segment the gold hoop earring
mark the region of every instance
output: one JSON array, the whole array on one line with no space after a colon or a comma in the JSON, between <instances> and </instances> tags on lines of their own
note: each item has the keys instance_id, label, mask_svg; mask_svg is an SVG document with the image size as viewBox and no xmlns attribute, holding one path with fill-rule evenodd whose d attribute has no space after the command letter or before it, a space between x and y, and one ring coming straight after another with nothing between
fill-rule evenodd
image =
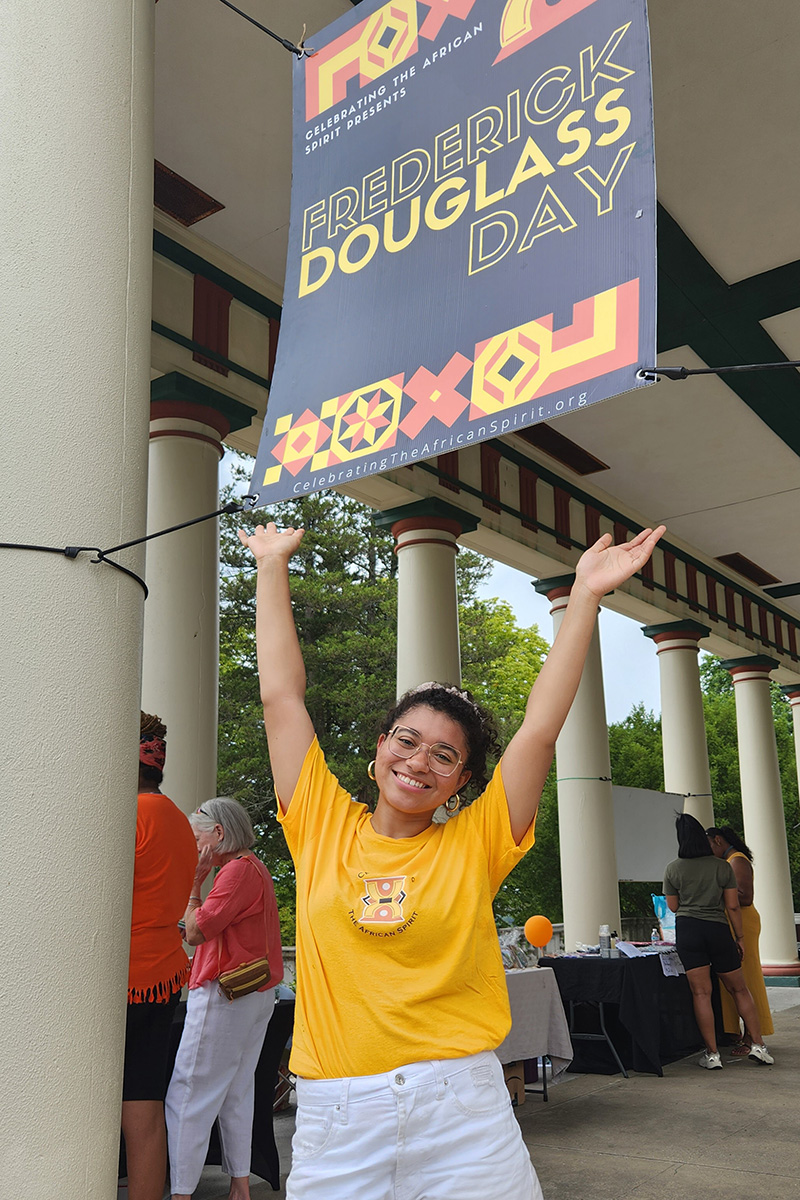
<instances>
[{"instance_id":1,"label":"gold hoop earring","mask_svg":"<svg viewBox=\"0 0 800 1200\"><path fill-rule=\"evenodd\" d=\"M455 793L448 798L444 806L449 814L455 814L461 808L461 799L459 794Z\"/></svg>"},{"instance_id":2,"label":"gold hoop earring","mask_svg":"<svg viewBox=\"0 0 800 1200\"><path fill-rule=\"evenodd\" d=\"M372 760L368 765L367 769L367 773L370 780L375 781L376 778L374 773L375 761L377 760Z\"/></svg>"}]
</instances>

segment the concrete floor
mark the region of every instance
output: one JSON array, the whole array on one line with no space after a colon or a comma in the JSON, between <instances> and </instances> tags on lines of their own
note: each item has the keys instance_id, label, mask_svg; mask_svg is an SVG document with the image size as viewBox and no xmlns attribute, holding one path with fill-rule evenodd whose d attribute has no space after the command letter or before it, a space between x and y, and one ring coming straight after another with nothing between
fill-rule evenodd
<instances>
[{"instance_id":1,"label":"concrete floor","mask_svg":"<svg viewBox=\"0 0 800 1200\"><path fill-rule=\"evenodd\" d=\"M709 1072L697 1068L697 1055L666 1067L663 1078L633 1073L627 1081L620 1076L569 1076L551 1088L548 1104L531 1094L516 1112L547 1200L705 1200L750 1196L762 1200L795 1200L800 1193L800 1136L798 1130L798 1093L800 1089L800 988L770 988L770 1003L775 1016L775 1033L768 1041L777 1061L772 1068L724 1056L725 1070ZM275 1129L282 1168L288 1172L295 1111L289 1110L275 1115ZM226 1200L228 1181L217 1168L207 1168L194 1200ZM269 1185L252 1177L252 1200L285 1200L284 1188L275 1193ZM385 1200L389 1197L353 1197L353 1200ZM486 1196L486 1200L511 1200L515 1198Z\"/></svg>"}]
</instances>

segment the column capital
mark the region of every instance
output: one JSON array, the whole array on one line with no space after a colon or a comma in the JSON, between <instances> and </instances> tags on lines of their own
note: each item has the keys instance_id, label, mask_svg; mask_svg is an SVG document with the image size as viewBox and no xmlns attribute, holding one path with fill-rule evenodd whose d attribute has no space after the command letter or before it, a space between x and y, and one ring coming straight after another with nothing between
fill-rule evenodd
<instances>
[{"instance_id":1,"label":"column capital","mask_svg":"<svg viewBox=\"0 0 800 1200\"><path fill-rule=\"evenodd\" d=\"M778 661L762 655L753 655L740 658L722 660L720 665L731 673L734 683L759 678L768 678L770 672L779 666Z\"/></svg>"},{"instance_id":2,"label":"column capital","mask_svg":"<svg viewBox=\"0 0 800 1200\"><path fill-rule=\"evenodd\" d=\"M389 527L396 538L401 534L420 529L439 529L451 534L457 539L463 534L474 531L480 523L479 519L461 509L437 498L432 497L380 512L375 518L375 524L380 528Z\"/></svg>"},{"instance_id":3,"label":"column capital","mask_svg":"<svg viewBox=\"0 0 800 1200\"><path fill-rule=\"evenodd\" d=\"M545 579L533 580L532 585L537 593L545 596L552 601L568 595L575 580L575 571L560 576L550 577Z\"/></svg>"},{"instance_id":4,"label":"column capital","mask_svg":"<svg viewBox=\"0 0 800 1200\"><path fill-rule=\"evenodd\" d=\"M793 707L800 705L800 682L787 685L780 685L780 690Z\"/></svg>"},{"instance_id":5,"label":"column capital","mask_svg":"<svg viewBox=\"0 0 800 1200\"><path fill-rule=\"evenodd\" d=\"M693 637L700 639L710 634L710 627L690 619L655 625L642 626L642 632L644 636L656 640L663 636L682 637Z\"/></svg>"},{"instance_id":6,"label":"column capital","mask_svg":"<svg viewBox=\"0 0 800 1200\"><path fill-rule=\"evenodd\" d=\"M161 420L175 418L185 421L195 421L216 430L222 440L230 433L249 425L258 410L179 372L172 372L151 381L151 420Z\"/></svg>"}]
</instances>

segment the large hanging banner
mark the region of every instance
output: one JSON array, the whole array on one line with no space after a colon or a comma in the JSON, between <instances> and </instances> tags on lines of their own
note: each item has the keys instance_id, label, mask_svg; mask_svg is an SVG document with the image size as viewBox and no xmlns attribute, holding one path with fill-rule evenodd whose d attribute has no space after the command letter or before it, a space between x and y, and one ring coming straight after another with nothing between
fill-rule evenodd
<instances>
[{"instance_id":1,"label":"large hanging banner","mask_svg":"<svg viewBox=\"0 0 800 1200\"><path fill-rule=\"evenodd\" d=\"M365 0L312 40L317 54L294 64L294 164L289 247L282 324L275 372L251 489L266 505L498 437L647 384L636 372L655 363L655 178L646 0Z\"/></svg>"}]
</instances>

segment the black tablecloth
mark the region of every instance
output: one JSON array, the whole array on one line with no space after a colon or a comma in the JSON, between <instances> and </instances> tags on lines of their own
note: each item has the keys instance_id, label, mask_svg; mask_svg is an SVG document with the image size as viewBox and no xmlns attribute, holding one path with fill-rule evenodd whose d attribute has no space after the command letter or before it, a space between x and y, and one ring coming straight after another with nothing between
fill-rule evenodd
<instances>
[{"instance_id":1,"label":"black tablecloth","mask_svg":"<svg viewBox=\"0 0 800 1200\"><path fill-rule=\"evenodd\" d=\"M282 999L277 1001L269 1024L255 1073L255 1097L251 1162L251 1172L269 1182L275 1191L280 1188L280 1167L273 1129L273 1106L277 1074L282 1054L292 1034L295 1004L293 999ZM177 1007L171 1030L169 1072L171 1073L183 1029L186 1007L182 1001ZM215 1121L206 1158L206 1164L222 1164L218 1125ZM126 1174L123 1138L120 1160L120 1177Z\"/></svg>"},{"instance_id":2,"label":"black tablecloth","mask_svg":"<svg viewBox=\"0 0 800 1200\"><path fill-rule=\"evenodd\" d=\"M569 1016L569 1001L575 1001L575 1032L598 1032L597 1008L589 1009L589 1003L603 1002L607 1030L626 1069L662 1075L662 1065L702 1048L703 1042L694 1018L690 988L685 976L665 978L658 955L648 955L636 958L603 959L599 958L541 958L540 965L554 968L562 999ZM616 1073L618 1068L606 1043L573 1041L575 1056L570 1070L585 1073Z\"/></svg>"}]
</instances>

